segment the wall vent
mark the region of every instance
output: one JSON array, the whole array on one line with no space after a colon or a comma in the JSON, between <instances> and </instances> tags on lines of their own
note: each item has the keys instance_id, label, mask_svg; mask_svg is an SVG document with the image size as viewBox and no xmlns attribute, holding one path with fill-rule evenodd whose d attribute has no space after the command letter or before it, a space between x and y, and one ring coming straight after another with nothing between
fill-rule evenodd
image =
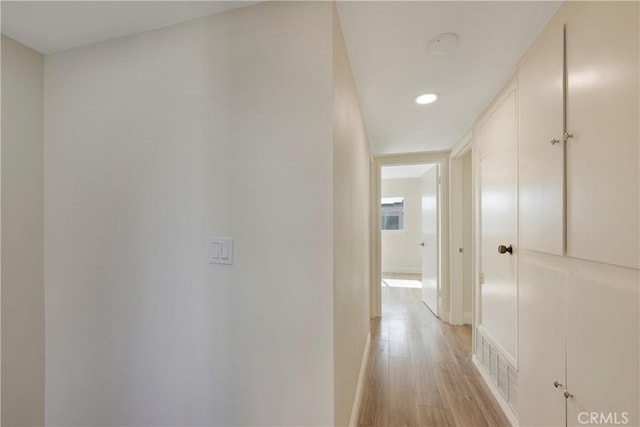
<instances>
[{"instance_id":1,"label":"wall vent","mask_svg":"<svg viewBox=\"0 0 640 427\"><path fill-rule=\"evenodd\" d=\"M484 335L481 330L477 330L476 349L476 353L482 367L489 375L495 385L511 408L513 412L517 415L518 394L518 372L511 364L501 353L488 337Z\"/></svg>"}]
</instances>

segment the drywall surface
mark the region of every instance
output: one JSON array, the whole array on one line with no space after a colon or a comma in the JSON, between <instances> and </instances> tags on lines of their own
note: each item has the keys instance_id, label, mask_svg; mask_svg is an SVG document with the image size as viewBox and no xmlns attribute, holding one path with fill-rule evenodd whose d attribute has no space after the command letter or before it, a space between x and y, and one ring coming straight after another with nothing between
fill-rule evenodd
<instances>
[{"instance_id":1,"label":"drywall surface","mask_svg":"<svg viewBox=\"0 0 640 427\"><path fill-rule=\"evenodd\" d=\"M370 271L370 163L369 145L351 69L337 13L334 12L334 33L333 38L334 60L334 248L334 359L335 421L333 425L344 426L349 424L356 393L359 373L370 325L369 301Z\"/></svg>"},{"instance_id":2,"label":"drywall surface","mask_svg":"<svg viewBox=\"0 0 640 427\"><path fill-rule=\"evenodd\" d=\"M50 55L45 62L45 229L47 357L46 423L52 425L330 425L333 421L333 277L332 83L331 4L269 2L133 36ZM211 236L234 237L234 265L209 265L208 241Z\"/></svg>"},{"instance_id":3,"label":"drywall surface","mask_svg":"<svg viewBox=\"0 0 640 427\"><path fill-rule=\"evenodd\" d=\"M44 305L43 194L43 73L44 56L2 35L2 130L1 134L2 146L1 186L2 208L2 283L2 373L2 426L36 426L44 424L45 338Z\"/></svg>"},{"instance_id":4,"label":"drywall surface","mask_svg":"<svg viewBox=\"0 0 640 427\"><path fill-rule=\"evenodd\" d=\"M333 157L332 22L332 4L328 2L266 2L233 12L230 53L232 78L230 103L232 183L230 190L232 230L236 246L231 314L233 359L234 413L236 423L242 425L331 425L333 420Z\"/></svg>"},{"instance_id":5,"label":"drywall surface","mask_svg":"<svg viewBox=\"0 0 640 427\"><path fill-rule=\"evenodd\" d=\"M421 249L419 245L422 241L421 220L421 195L420 178L410 178L406 179L386 179L381 181L381 197L404 197L405 213L403 230L382 230L381 234L382 250L382 271L390 273L421 273Z\"/></svg>"}]
</instances>

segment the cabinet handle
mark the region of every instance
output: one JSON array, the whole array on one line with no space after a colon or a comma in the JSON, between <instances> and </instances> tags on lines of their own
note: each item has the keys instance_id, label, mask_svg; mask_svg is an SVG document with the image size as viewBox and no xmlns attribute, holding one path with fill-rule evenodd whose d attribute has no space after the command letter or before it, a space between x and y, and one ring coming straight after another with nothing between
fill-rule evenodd
<instances>
[{"instance_id":1,"label":"cabinet handle","mask_svg":"<svg viewBox=\"0 0 640 427\"><path fill-rule=\"evenodd\" d=\"M555 388L559 388L563 386L564 385L560 383L556 380L554 380L553 384Z\"/></svg>"},{"instance_id":2,"label":"cabinet handle","mask_svg":"<svg viewBox=\"0 0 640 427\"><path fill-rule=\"evenodd\" d=\"M565 389L563 393L565 398L568 399L573 397L573 396L569 391Z\"/></svg>"},{"instance_id":3,"label":"cabinet handle","mask_svg":"<svg viewBox=\"0 0 640 427\"><path fill-rule=\"evenodd\" d=\"M561 142L559 139L558 139L555 138L550 140L550 143L552 146L557 144Z\"/></svg>"},{"instance_id":4,"label":"cabinet handle","mask_svg":"<svg viewBox=\"0 0 640 427\"><path fill-rule=\"evenodd\" d=\"M575 137L574 136L574 135L567 132L564 132L563 139L565 143L568 139Z\"/></svg>"},{"instance_id":5,"label":"cabinet handle","mask_svg":"<svg viewBox=\"0 0 640 427\"><path fill-rule=\"evenodd\" d=\"M513 254L513 250L512 245L507 246L503 245L499 245L498 248L498 253L503 254L507 253L512 254Z\"/></svg>"}]
</instances>

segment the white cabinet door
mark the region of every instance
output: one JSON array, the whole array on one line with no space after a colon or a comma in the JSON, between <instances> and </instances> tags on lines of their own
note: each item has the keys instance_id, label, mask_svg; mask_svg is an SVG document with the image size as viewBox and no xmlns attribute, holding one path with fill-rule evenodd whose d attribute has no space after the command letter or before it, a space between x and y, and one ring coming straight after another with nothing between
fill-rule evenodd
<instances>
[{"instance_id":1,"label":"white cabinet door","mask_svg":"<svg viewBox=\"0 0 640 427\"><path fill-rule=\"evenodd\" d=\"M567 424L571 426L584 425L584 412L602 414L599 424L612 425L617 424L640 425L639 404L640 397L639 390L639 315L638 270L577 260L573 260L575 267L568 286L567 313L567 388L573 395L567 402ZM629 422L623 423L625 417Z\"/></svg>"},{"instance_id":2,"label":"white cabinet door","mask_svg":"<svg viewBox=\"0 0 640 427\"><path fill-rule=\"evenodd\" d=\"M422 293L422 300L436 316L439 316L438 291L438 218L438 165L434 165L431 169L426 172L421 178L422 206L421 222L422 228L422 280L423 284Z\"/></svg>"},{"instance_id":3,"label":"white cabinet door","mask_svg":"<svg viewBox=\"0 0 640 427\"><path fill-rule=\"evenodd\" d=\"M484 275L484 283L481 289L481 324L505 350L515 363L516 357L517 310L516 188L517 156L517 135L516 131L517 119L516 91L514 87L479 127L479 141L481 157L480 167L481 203L481 270ZM498 245L512 246L513 254L498 252Z\"/></svg>"},{"instance_id":4,"label":"white cabinet door","mask_svg":"<svg viewBox=\"0 0 640 427\"><path fill-rule=\"evenodd\" d=\"M559 426L565 424L565 400L563 393L566 382L565 353L566 334L565 303L565 271L554 264L548 255L527 251L521 252L519 271L519 341L518 345L519 363L518 385L519 395L518 413L520 426ZM556 388L554 381L559 383Z\"/></svg>"},{"instance_id":5,"label":"white cabinet door","mask_svg":"<svg viewBox=\"0 0 640 427\"><path fill-rule=\"evenodd\" d=\"M544 31L529 52L518 73L519 129L519 247L559 255L564 254L564 187L563 96L564 57L563 34L564 30L562 21L555 20Z\"/></svg>"},{"instance_id":6,"label":"white cabinet door","mask_svg":"<svg viewBox=\"0 0 640 427\"><path fill-rule=\"evenodd\" d=\"M567 22L566 33L567 89L567 131L573 135L567 142L567 254L574 257L635 268L639 268L639 192L639 83L638 2L574 2Z\"/></svg>"}]
</instances>

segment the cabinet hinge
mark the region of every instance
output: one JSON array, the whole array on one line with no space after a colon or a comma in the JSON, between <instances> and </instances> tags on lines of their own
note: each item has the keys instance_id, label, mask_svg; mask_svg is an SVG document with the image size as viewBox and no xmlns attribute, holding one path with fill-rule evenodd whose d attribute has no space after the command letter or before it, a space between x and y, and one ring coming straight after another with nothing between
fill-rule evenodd
<instances>
[{"instance_id":1,"label":"cabinet hinge","mask_svg":"<svg viewBox=\"0 0 640 427\"><path fill-rule=\"evenodd\" d=\"M482 273L479 273L479 282L481 285L484 284L484 273L480 272Z\"/></svg>"}]
</instances>

